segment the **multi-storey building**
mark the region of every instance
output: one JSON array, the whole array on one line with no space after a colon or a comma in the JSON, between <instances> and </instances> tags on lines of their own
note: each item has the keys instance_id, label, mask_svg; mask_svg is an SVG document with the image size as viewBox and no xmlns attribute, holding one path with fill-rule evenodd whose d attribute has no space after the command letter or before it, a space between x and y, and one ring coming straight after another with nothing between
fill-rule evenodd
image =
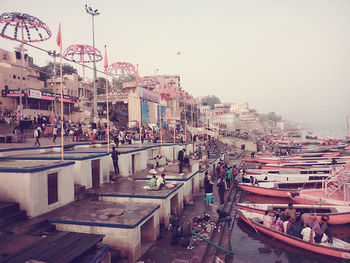
<instances>
[{"instance_id":1,"label":"multi-storey building","mask_svg":"<svg viewBox=\"0 0 350 263\"><path fill-rule=\"evenodd\" d=\"M48 85L46 88L44 82L39 79L40 75L39 69L34 65L33 58L24 53L24 68L21 67L22 61L21 51L16 50L11 52L0 48L0 87L1 91L0 108L1 112L8 111L14 111L19 110L20 98L20 90L22 87L22 106L24 115L31 115L35 112L40 113L47 116L60 111L60 107L58 105L60 101L60 78L52 78L47 81ZM68 114L72 112L74 104L77 100L79 83L77 74L67 75L63 76L64 93L63 101L64 103L64 113Z\"/></svg>"}]
</instances>

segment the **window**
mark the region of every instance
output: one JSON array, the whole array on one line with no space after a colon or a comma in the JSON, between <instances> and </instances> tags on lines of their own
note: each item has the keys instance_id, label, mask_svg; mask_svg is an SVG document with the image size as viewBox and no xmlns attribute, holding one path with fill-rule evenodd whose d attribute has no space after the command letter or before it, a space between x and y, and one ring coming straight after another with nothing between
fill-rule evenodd
<instances>
[{"instance_id":1,"label":"window","mask_svg":"<svg viewBox=\"0 0 350 263\"><path fill-rule=\"evenodd\" d=\"M16 79L16 75L13 75L13 79Z\"/></svg>"},{"instance_id":2,"label":"window","mask_svg":"<svg viewBox=\"0 0 350 263\"><path fill-rule=\"evenodd\" d=\"M5 52L3 55L3 60L7 60L7 54Z\"/></svg>"},{"instance_id":3,"label":"window","mask_svg":"<svg viewBox=\"0 0 350 263\"><path fill-rule=\"evenodd\" d=\"M21 52L16 51L15 53L16 55L16 59L19 60L21 59Z\"/></svg>"},{"instance_id":4,"label":"window","mask_svg":"<svg viewBox=\"0 0 350 263\"><path fill-rule=\"evenodd\" d=\"M48 186L48 205L49 205L58 201L58 182L57 177L58 173L56 172L57 173L52 173L48 174L47 178Z\"/></svg>"}]
</instances>

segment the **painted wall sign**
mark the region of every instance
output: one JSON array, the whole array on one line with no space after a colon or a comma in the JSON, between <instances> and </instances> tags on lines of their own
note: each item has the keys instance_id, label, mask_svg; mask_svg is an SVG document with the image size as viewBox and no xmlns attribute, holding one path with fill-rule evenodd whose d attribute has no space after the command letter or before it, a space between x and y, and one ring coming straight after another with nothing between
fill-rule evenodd
<instances>
[{"instance_id":1,"label":"painted wall sign","mask_svg":"<svg viewBox=\"0 0 350 263\"><path fill-rule=\"evenodd\" d=\"M156 92L140 87L139 89L140 93L140 96L141 100L149 101L150 102L159 103L160 101L160 94Z\"/></svg>"}]
</instances>

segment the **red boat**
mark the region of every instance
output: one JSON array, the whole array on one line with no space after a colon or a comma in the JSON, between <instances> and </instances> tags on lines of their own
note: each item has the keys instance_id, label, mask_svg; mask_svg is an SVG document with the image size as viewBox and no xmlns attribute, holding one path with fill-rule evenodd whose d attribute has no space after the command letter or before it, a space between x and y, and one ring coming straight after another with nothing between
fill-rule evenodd
<instances>
[{"instance_id":1,"label":"red boat","mask_svg":"<svg viewBox=\"0 0 350 263\"><path fill-rule=\"evenodd\" d=\"M297 203L304 204L314 204L337 205L350 206L349 186L350 184L350 171L344 167L340 167L335 169L331 176L324 181L321 189L316 189L304 190L296 192L290 191L292 192L288 194L291 199Z\"/></svg>"},{"instance_id":2,"label":"red boat","mask_svg":"<svg viewBox=\"0 0 350 263\"><path fill-rule=\"evenodd\" d=\"M294 208L298 211L304 213L311 213L316 210L318 220L320 221L323 215L328 215L329 219L328 223L333 224L346 224L350 223L350 206L337 206L315 205L302 205L294 204ZM279 208L283 212L288 206L288 204L256 204L236 203L236 207L243 210L260 214L264 214L266 210L271 210L275 211Z\"/></svg>"},{"instance_id":3,"label":"red boat","mask_svg":"<svg viewBox=\"0 0 350 263\"><path fill-rule=\"evenodd\" d=\"M309 205L313 204L317 205L321 204L326 205L331 205L350 206L350 201L347 201L344 197L344 193L340 191L336 191L332 196L327 196L324 191L324 189L311 189L309 190L305 190L294 192L296 191L290 191L292 192L288 193L288 197L292 199L295 202L299 204L309 204Z\"/></svg>"},{"instance_id":4,"label":"red boat","mask_svg":"<svg viewBox=\"0 0 350 263\"><path fill-rule=\"evenodd\" d=\"M249 212L239 209L238 208L238 213L241 219L256 230L256 232L265 234L271 237L286 243L293 246L313 252L325 255L343 259L350 259L350 244L344 241L337 238L333 238L333 244L325 243L314 243L308 242L290 235L266 227L261 224L263 215L256 213Z\"/></svg>"},{"instance_id":5,"label":"red boat","mask_svg":"<svg viewBox=\"0 0 350 263\"><path fill-rule=\"evenodd\" d=\"M259 186L248 183L238 183L238 187L245 191L250 192L256 194L275 197L283 197L287 198L290 197L290 192L300 193L299 192L301 188L313 188L318 187L318 188L322 187L322 180L314 180L310 181L305 181L271 182L263 182L259 183Z\"/></svg>"}]
</instances>

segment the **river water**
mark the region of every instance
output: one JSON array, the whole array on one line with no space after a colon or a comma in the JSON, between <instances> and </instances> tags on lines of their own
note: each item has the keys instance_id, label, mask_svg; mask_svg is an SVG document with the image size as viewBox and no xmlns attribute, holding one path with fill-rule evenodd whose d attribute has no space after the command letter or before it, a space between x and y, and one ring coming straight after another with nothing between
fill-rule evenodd
<instances>
[{"instance_id":1,"label":"river water","mask_svg":"<svg viewBox=\"0 0 350 263\"><path fill-rule=\"evenodd\" d=\"M270 262L281 263L317 263L350 262L350 260L345 260L337 259L310 252L290 246L277 240L265 235L256 233L252 228L237 217L232 230L231 239L231 250L239 252L238 254L231 256L227 262L253 263L257 262L270 263ZM241 196L240 202L261 203L288 203L289 199L264 197L243 192ZM350 242L350 224L346 225L336 226L331 226L334 236Z\"/></svg>"}]
</instances>

